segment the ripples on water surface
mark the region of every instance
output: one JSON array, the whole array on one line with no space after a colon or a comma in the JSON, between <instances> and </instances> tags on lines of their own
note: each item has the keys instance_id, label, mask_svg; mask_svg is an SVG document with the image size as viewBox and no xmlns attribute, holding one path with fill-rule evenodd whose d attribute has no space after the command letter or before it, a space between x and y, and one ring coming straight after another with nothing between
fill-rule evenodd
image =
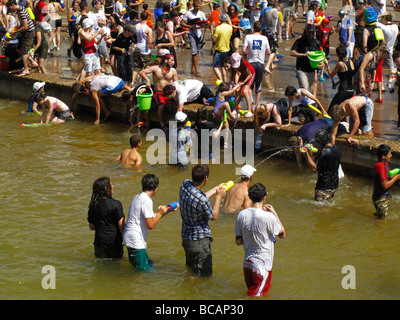
<instances>
[{"instance_id":1,"label":"ripples on water surface","mask_svg":"<svg viewBox=\"0 0 400 320\"><path fill-rule=\"evenodd\" d=\"M20 128L19 123L36 121L35 117L24 114L25 104L0 100L2 137L0 141L1 155L0 181L1 185L0 298L5 299L247 299L242 270L243 248L234 244L234 216L221 214L217 221L210 223L214 237L213 248L214 275L210 278L192 279L186 269L180 237L180 212L170 213L148 236L148 254L155 261L156 272L148 274L135 273L125 256L122 261L98 261L94 258L92 245L94 233L89 230L86 218L92 183L98 176L109 175L114 185L114 197L122 202L126 216L133 196L140 191L140 180L145 173L152 172L160 178L159 192L154 199L155 206L177 200L180 183L186 178L190 178L190 171L179 171L174 167L163 165L151 166L145 163L142 172L121 169L112 160L125 148L129 146L129 134L124 126L112 122L97 127L92 124L93 118L78 119L59 126L28 128ZM287 230L287 239L277 241L271 289L269 295L260 299L398 299L400 291L399 266L399 192L395 187L390 219L379 221L372 217L373 207L371 200L372 182L368 179L345 176L332 204L325 206L316 204L312 199L317 174L307 171L299 172L294 163L272 158L258 166L254 181L265 183L269 193L267 202L274 206ZM209 187L235 178L233 165L211 165ZM43 275L41 271L46 264L56 268L56 290L43 290L41 284ZM341 271L346 264L356 268L356 290L344 290L340 284L344 275ZM151 142L143 142L142 156ZM255 164L264 159L257 156Z\"/></svg>"}]
</instances>

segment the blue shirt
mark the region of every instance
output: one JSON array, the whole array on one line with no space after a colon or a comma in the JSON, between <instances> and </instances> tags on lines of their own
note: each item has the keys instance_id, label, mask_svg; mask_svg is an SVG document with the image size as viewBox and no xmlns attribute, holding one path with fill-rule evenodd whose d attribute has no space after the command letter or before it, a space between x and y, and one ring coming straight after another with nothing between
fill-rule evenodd
<instances>
[{"instance_id":1,"label":"blue shirt","mask_svg":"<svg viewBox=\"0 0 400 320\"><path fill-rule=\"evenodd\" d=\"M214 212L209 200L204 193L193 185L192 181L186 179L181 185L179 197L181 217L182 217L182 226L181 235L183 240L199 240L207 237L211 237L211 230L207 222L213 217Z\"/></svg>"}]
</instances>

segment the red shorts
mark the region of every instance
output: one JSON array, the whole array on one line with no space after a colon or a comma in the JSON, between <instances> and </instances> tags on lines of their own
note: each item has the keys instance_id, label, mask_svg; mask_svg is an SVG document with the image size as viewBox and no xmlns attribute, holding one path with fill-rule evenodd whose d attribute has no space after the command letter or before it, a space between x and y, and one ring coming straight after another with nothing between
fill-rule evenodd
<instances>
[{"instance_id":1,"label":"red shorts","mask_svg":"<svg viewBox=\"0 0 400 320\"><path fill-rule=\"evenodd\" d=\"M383 78L382 76L383 72L383 67L384 59L382 59L379 63L376 70L375 77L375 82L382 82Z\"/></svg>"},{"instance_id":2,"label":"red shorts","mask_svg":"<svg viewBox=\"0 0 400 320\"><path fill-rule=\"evenodd\" d=\"M272 271L268 271L260 272L255 265L250 262L252 264L252 268L243 267L245 280L248 290L247 296L260 296L265 295L268 291L270 287L271 277ZM248 262L250 261L245 261Z\"/></svg>"},{"instance_id":3,"label":"red shorts","mask_svg":"<svg viewBox=\"0 0 400 320\"><path fill-rule=\"evenodd\" d=\"M168 97L163 96L163 92L162 91L158 91L153 94L153 98L158 105L163 104L165 104L169 102L170 101Z\"/></svg>"}]
</instances>

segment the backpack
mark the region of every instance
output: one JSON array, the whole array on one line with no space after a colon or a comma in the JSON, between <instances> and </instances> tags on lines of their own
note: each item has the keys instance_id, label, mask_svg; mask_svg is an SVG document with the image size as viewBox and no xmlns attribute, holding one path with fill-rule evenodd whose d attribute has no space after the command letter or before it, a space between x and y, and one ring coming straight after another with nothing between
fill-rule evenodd
<instances>
[{"instance_id":1,"label":"backpack","mask_svg":"<svg viewBox=\"0 0 400 320\"><path fill-rule=\"evenodd\" d=\"M364 13L364 19L367 24L373 24L377 22L378 18L378 16L374 9L371 7L366 7Z\"/></svg>"}]
</instances>

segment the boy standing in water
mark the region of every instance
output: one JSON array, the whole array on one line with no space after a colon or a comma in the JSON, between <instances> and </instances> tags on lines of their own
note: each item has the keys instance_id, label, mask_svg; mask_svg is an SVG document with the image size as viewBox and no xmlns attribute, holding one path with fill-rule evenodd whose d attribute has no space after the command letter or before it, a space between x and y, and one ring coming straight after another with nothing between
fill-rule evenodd
<instances>
[{"instance_id":1,"label":"boy standing in water","mask_svg":"<svg viewBox=\"0 0 400 320\"><path fill-rule=\"evenodd\" d=\"M130 139L130 143L131 147L123 151L115 160L116 161L120 161L121 166L128 168L129 167L139 168L141 166L142 162L142 156L139 154L138 149L142 144L141 136L139 135L132 135Z\"/></svg>"},{"instance_id":2,"label":"boy standing in water","mask_svg":"<svg viewBox=\"0 0 400 320\"><path fill-rule=\"evenodd\" d=\"M391 177L389 175L390 168L388 164L392 156L391 149L388 145L382 144L378 147L377 154L378 161L375 163L373 176L374 186L372 198L376 211L374 214L377 218L383 219L387 217L391 201L391 193L390 189L394 184L400 178L400 174L397 174Z\"/></svg>"}]
</instances>

